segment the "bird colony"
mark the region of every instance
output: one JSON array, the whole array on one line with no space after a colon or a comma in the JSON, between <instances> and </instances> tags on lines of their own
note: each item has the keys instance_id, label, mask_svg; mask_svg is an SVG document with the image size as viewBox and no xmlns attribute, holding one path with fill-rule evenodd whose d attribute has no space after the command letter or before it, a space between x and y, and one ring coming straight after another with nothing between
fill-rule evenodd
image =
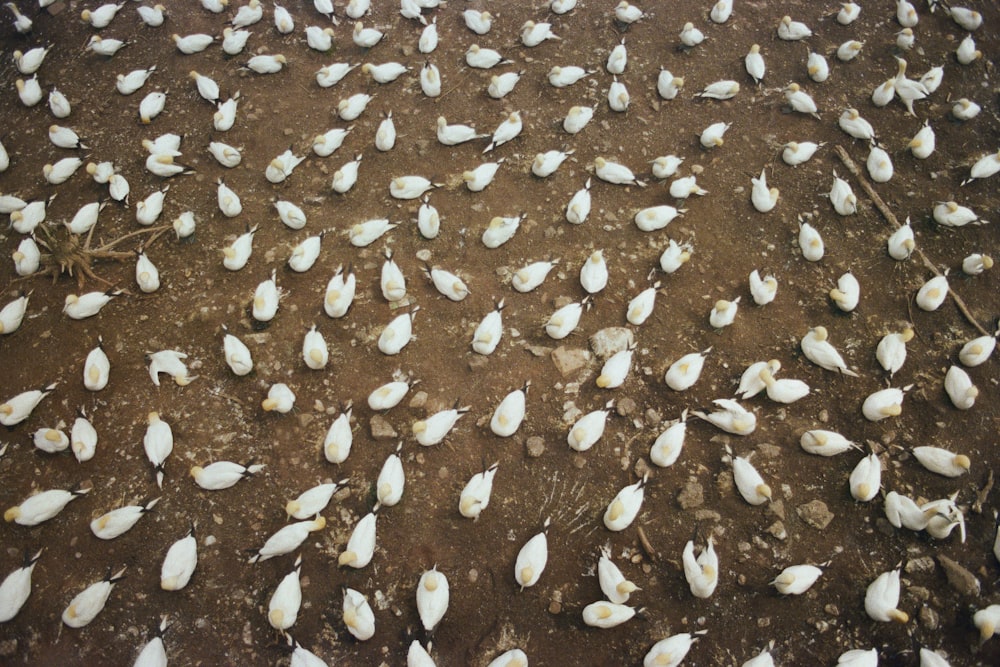
<instances>
[{"instance_id":1,"label":"bird colony","mask_svg":"<svg viewBox=\"0 0 1000 667\"><path fill-rule=\"evenodd\" d=\"M964 665L1000 663L1000 547L994 485L998 424L996 236L1000 151L995 63L1000 15L994 2L971 0L815 2L552 0L548 3L426 0L123 2L20 0L2 7L0 190L3 300L0 304L0 502L0 662L7 664L577 665Z\"/></svg>"}]
</instances>

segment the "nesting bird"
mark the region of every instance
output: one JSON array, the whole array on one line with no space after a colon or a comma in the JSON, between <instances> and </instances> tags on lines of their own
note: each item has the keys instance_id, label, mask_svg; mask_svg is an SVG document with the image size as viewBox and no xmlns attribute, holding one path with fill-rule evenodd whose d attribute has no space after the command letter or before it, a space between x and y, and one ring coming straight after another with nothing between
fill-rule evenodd
<instances>
[{"instance_id":1,"label":"nesting bird","mask_svg":"<svg viewBox=\"0 0 1000 667\"><path fill-rule=\"evenodd\" d=\"M4 623L14 618L19 612L30 595L32 586L32 576L34 568L42 554L41 549L32 555L26 554L22 565L6 576L0 586L0 623Z\"/></svg>"},{"instance_id":2,"label":"nesting bird","mask_svg":"<svg viewBox=\"0 0 1000 667\"><path fill-rule=\"evenodd\" d=\"M694 385L700 377L706 356L711 352L712 348L710 347L701 352L695 352L684 355L670 365L665 374L664 380L669 387L676 391L685 391Z\"/></svg>"},{"instance_id":3,"label":"nesting bird","mask_svg":"<svg viewBox=\"0 0 1000 667\"><path fill-rule=\"evenodd\" d=\"M880 574L875 580L871 582L866 590L865 601L865 609L868 616L874 620L884 622L895 621L901 623L907 623L910 615L898 609L900 589L900 570L896 569Z\"/></svg>"},{"instance_id":4,"label":"nesting bird","mask_svg":"<svg viewBox=\"0 0 1000 667\"><path fill-rule=\"evenodd\" d=\"M863 403L862 408L863 415L870 421L879 421L886 418L899 416L902 412L902 402L906 393L913 385L908 385L901 389L892 387L874 392L867 397Z\"/></svg>"},{"instance_id":5,"label":"nesting bird","mask_svg":"<svg viewBox=\"0 0 1000 667\"><path fill-rule=\"evenodd\" d=\"M550 519L546 518L541 531L528 540L520 549L515 561L514 570L515 582L523 589L535 585L539 579L547 564L548 554L547 531L550 525Z\"/></svg>"},{"instance_id":6,"label":"nesting bird","mask_svg":"<svg viewBox=\"0 0 1000 667\"><path fill-rule=\"evenodd\" d=\"M728 399L716 399L712 402L719 408L713 412L707 413L700 411L691 411L693 415L710 423L722 430L735 435L748 435L755 430L757 421L754 413L747 410L734 400Z\"/></svg>"},{"instance_id":7,"label":"nesting bird","mask_svg":"<svg viewBox=\"0 0 1000 667\"><path fill-rule=\"evenodd\" d=\"M53 518L63 510L69 502L90 492L91 487L69 489L68 490L58 489L45 490L28 497L18 505L8 508L4 513L4 521L26 526L34 526Z\"/></svg>"},{"instance_id":8,"label":"nesting bird","mask_svg":"<svg viewBox=\"0 0 1000 667\"><path fill-rule=\"evenodd\" d=\"M822 569L813 565L804 564L786 567L771 583L782 595L799 595L805 593L816 581L822 574Z\"/></svg>"},{"instance_id":9,"label":"nesting bird","mask_svg":"<svg viewBox=\"0 0 1000 667\"><path fill-rule=\"evenodd\" d=\"M605 527L614 532L619 532L631 525L640 510L644 496L644 489L648 479L648 473L635 483L622 488L608 506L603 516L603 520Z\"/></svg>"},{"instance_id":10,"label":"nesting bird","mask_svg":"<svg viewBox=\"0 0 1000 667\"><path fill-rule=\"evenodd\" d=\"M694 542L690 539L686 544L682 553L682 563L685 576L692 594L696 597L706 599L712 595L718 583L718 557L715 551L712 538L710 535L705 547L696 559L694 552Z\"/></svg>"},{"instance_id":11,"label":"nesting bird","mask_svg":"<svg viewBox=\"0 0 1000 667\"><path fill-rule=\"evenodd\" d=\"M812 362L822 368L850 376L857 377L856 373L848 368L841 355L829 341L827 329L821 325L810 329L802 339L800 346L804 355Z\"/></svg>"},{"instance_id":12,"label":"nesting bird","mask_svg":"<svg viewBox=\"0 0 1000 667\"><path fill-rule=\"evenodd\" d=\"M257 550L249 560L251 564L289 553L299 548L311 532L322 530L326 524L326 520L317 514L314 520L305 520L289 524L283 527L269 537L261 548Z\"/></svg>"},{"instance_id":13,"label":"nesting bird","mask_svg":"<svg viewBox=\"0 0 1000 667\"><path fill-rule=\"evenodd\" d=\"M64 624L72 628L80 628L89 624L104 608L115 585L124 578L125 567L113 575L110 570L106 576L101 580L92 584L76 595L63 612L61 618Z\"/></svg>"},{"instance_id":14,"label":"nesting bird","mask_svg":"<svg viewBox=\"0 0 1000 667\"><path fill-rule=\"evenodd\" d=\"M488 507L492 491L493 481L498 469L498 464L494 463L483 471L475 474L466 484L460 495L459 502L459 511L463 517L477 519L483 510Z\"/></svg>"},{"instance_id":15,"label":"nesting bird","mask_svg":"<svg viewBox=\"0 0 1000 667\"><path fill-rule=\"evenodd\" d=\"M470 410L469 406L461 407L457 407L438 411L425 418L414 423L411 429L415 438L420 445L427 447L438 444L444 440L457 423L460 418Z\"/></svg>"}]
</instances>

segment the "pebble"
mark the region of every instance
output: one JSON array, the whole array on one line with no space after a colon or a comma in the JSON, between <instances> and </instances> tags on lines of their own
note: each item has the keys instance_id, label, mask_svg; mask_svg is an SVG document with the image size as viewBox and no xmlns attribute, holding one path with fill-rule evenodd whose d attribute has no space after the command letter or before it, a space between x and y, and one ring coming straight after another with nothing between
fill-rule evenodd
<instances>
[{"instance_id":1,"label":"pebble","mask_svg":"<svg viewBox=\"0 0 1000 667\"><path fill-rule=\"evenodd\" d=\"M908 560L904 568L907 574L924 573L934 572L935 566L933 558L928 556Z\"/></svg>"},{"instance_id":2,"label":"pebble","mask_svg":"<svg viewBox=\"0 0 1000 667\"><path fill-rule=\"evenodd\" d=\"M425 406L427 401L428 396L425 391L417 391L413 396L409 403L409 407L414 408L421 408Z\"/></svg>"},{"instance_id":3,"label":"pebble","mask_svg":"<svg viewBox=\"0 0 1000 667\"><path fill-rule=\"evenodd\" d=\"M652 471L647 461L643 458L638 458L634 466L634 472L637 477L641 478Z\"/></svg>"},{"instance_id":4,"label":"pebble","mask_svg":"<svg viewBox=\"0 0 1000 667\"><path fill-rule=\"evenodd\" d=\"M801 519L809 525L820 530L825 529L835 516L827 507L823 501L817 499L801 505L796 508L796 512Z\"/></svg>"},{"instance_id":5,"label":"pebble","mask_svg":"<svg viewBox=\"0 0 1000 667\"><path fill-rule=\"evenodd\" d=\"M374 439L394 439L398 437L398 433L386 419L380 415L376 414L371 417L370 422L370 430L371 434Z\"/></svg>"},{"instance_id":6,"label":"pebble","mask_svg":"<svg viewBox=\"0 0 1000 667\"><path fill-rule=\"evenodd\" d=\"M605 359L620 351L625 350L634 343L634 336L630 329L623 327L609 327L600 330L591 336L590 341L591 348L596 356L600 358Z\"/></svg>"},{"instance_id":7,"label":"pebble","mask_svg":"<svg viewBox=\"0 0 1000 667\"><path fill-rule=\"evenodd\" d=\"M678 504L683 511L701 506L704 502L704 490L702 485L696 481L688 481L677 495L677 500Z\"/></svg>"},{"instance_id":8,"label":"pebble","mask_svg":"<svg viewBox=\"0 0 1000 667\"><path fill-rule=\"evenodd\" d=\"M526 446L527 453L529 457L534 458L540 457L544 453L545 447L545 443L543 438L539 436L532 436L527 439Z\"/></svg>"},{"instance_id":9,"label":"pebble","mask_svg":"<svg viewBox=\"0 0 1000 667\"><path fill-rule=\"evenodd\" d=\"M553 350L551 356L553 362L556 368L564 378L572 375L584 368L590 363L591 355L589 351L582 349L573 349L561 346Z\"/></svg>"},{"instance_id":10,"label":"pebble","mask_svg":"<svg viewBox=\"0 0 1000 667\"><path fill-rule=\"evenodd\" d=\"M636 413L637 405L633 399L626 397L619 400L616 404L616 411L619 416L630 416Z\"/></svg>"},{"instance_id":11,"label":"pebble","mask_svg":"<svg viewBox=\"0 0 1000 667\"><path fill-rule=\"evenodd\" d=\"M658 426L662 422L662 418L659 412L652 408L648 408L644 413L644 417L645 421L648 426L653 427Z\"/></svg>"},{"instance_id":12,"label":"pebble","mask_svg":"<svg viewBox=\"0 0 1000 667\"><path fill-rule=\"evenodd\" d=\"M788 536L787 532L782 521L778 520L766 529L767 532L774 537L780 540L785 540Z\"/></svg>"},{"instance_id":13,"label":"pebble","mask_svg":"<svg viewBox=\"0 0 1000 667\"><path fill-rule=\"evenodd\" d=\"M921 626L930 631L937 631L940 625L940 618L938 613L931 607L923 605L918 612L918 620Z\"/></svg>"},{"instance_id":14,"label":"pebble","mask_svg":"<svg viewBox=\"0 0 1000 667\"><path fill-rule=\"evenodd\" d=\"M937 556L938 562L944 570L949 583L960 595L970 597L978 597L981 592L981 584L978 578L962 565L948 557L942 554Z\"/></svg>"}]
</instances>

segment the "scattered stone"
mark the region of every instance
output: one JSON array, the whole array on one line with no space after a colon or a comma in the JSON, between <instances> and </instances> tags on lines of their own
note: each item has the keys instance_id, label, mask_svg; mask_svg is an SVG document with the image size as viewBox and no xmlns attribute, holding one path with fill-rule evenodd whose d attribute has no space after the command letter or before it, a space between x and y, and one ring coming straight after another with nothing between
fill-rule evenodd
<instances>
[{"instance_id":1,"label":"scattered stone","mask_svg":"<svg viewBox=\"0 0 1000 667\"><path fill-rule=\"evenodd\" d=\"M527 439L526 446L528 457L535 458L541 456L545 449L545 443L543 438L539 436L532 436Z\"/></svg>"},{"instance_id":2,"label":"scattered stone","mask_svg":"<svg viewBox=\"0 0 1000 667\"><path fill-rule=\"evenodd\" d=\"M428 396L425 391L417 391L413 396L409 403L409 407L414 408L421 408L425 406Z\"/></svg>"},{"instance_id":3,"label":"scattered stone","mask_svg":"<svg viewBox=\"0 0 1000 667\"><path fill-rule=\"evenodd\" d=\"M548 609L550 614L557 614L561 613L562 609L562 595L560 590L556 589L553 592L549 607Z\"/></svg>"},{"instance_id":4,"label":"scattered stone","mask_svg":"<svg viewBox=\"0 0 1000 667\"><path fill-rule=\"evenodd\" d=\"M935 631L939 629L940 623L939 614L932 608L926 605L923 605L918 612L918 620L921 626L930 631Z\"/></svg>"},{"instance_id":5,"label":"scattered stone","mask_svg":"<svg viewBox=\"0 0 1000 667\"><path fill-rule=\"evenodd\" d=\"M717 522L721 520L721 515L716 511L703 508L695 511L694 516L696 521L712 521Z\"/></svg>"},{"instance_id":6,"label":"scattered stone","mask_svg":"<svg viewBox=\"0 0 1000 667\"><path fill-rule=\"evenodd\" d=\"M484 367L488 364L488 357L483 355L478 354L474 354L470 356L468 364L469 369L473 371L479 370Z\"/></svg>"},{"instance_id":7,"label":"scattered stone","mask_svg":"<svg viewBox=\"0 0 1000 667\"><path fill-rule=\"evenodd\" d=\"M644 417L645 421L648 426L653 427L657 426L661 423L662 419L661 415L657 411L652 408L648 408L644 413Z\"/></svg>"},{"instance_id":8,"label":"scattered stone","mask_svg":"<svg viewBox=\"0 0 1000 667\"><path fill-rule=\"evenodd\" d=\"M538 345L529 345L525 347L529 353L536 357L543 357L552 353L552 348L544 346Z\"/></svg>"},{"instance_id":9,"label":"scattered stone","mask_svg":"<svg viewBox=\"0 0 1000 667\"><path fill-rule=\"evenodd\" d=\"M716 479L716 484L718 492L721 496L732 495L734 488L734 478L731 470L726 470L719 473Z\"/></svg>"},{"instance_id":10,"label":"scattered stone","mask_svg":"<svg viewBox=\"0 0 1000 667\"><path fill-rule=\"evenodd\" d=\"M561 346L552 351L551 358L556 368L563 377L569 377L587 366L590 362L591 356L589 351L582 349L572 349Z\"/></svg>"},{"instance_id":11,"label":"scattered stone","mask_svg":"<svg viewBox=\"0 0 1000 667\"><path fill-rule=\"evenodd\" d=\"M778 520L769 526L766 530L767 533L780 540L785 540L788 536L787 532L782 521Z\"/></svg>"},{"instance_id":12,"label":"scattered stone","mask_svg":"<svg viewBox=\"0 0 1000 667\"><path fill-rule=\"evenodd\" d=\"M630 416L636 413L637 405L633 399L626 397L619 400L616 404L616 411L619 416Z\"/></svg>"},{"instance_id":13,"label":"scattered stone","mask_svg":"<svg viewBox=\"0 0 1000 667\"><path fill-rule=\"evenodd\" d=\"M702 485L696 481L688 481L677 495L677 500L678 504L683 511L701 506L704 502L704 490Z\"/></svg>"},{"instance_id":14,"label":"scattered stone","mask_svg":"<svg viewBox=\"0 0 1000 667\"><path fill-rule=\"evenodd\" d=\"M596 356L600 358L605 359L620 351L625 350L634 342L633 332L629 329L624 327L609 327L596 332L590 339L591 348Z\"/></svg>"},{"instance_id":15,"label":"scattered stone","mask_svg":"<svg viewBox=\"0 0 1000 667\"><path fill-rule=\"evenodd\" d=\"M782 448L770 443L761 443L756 446L756 449L763 457L771 459L778 457L782 452Z\"/></svg>"},{"instance_id":16,"label":"scattered stone","mask_svg":"<svg viewBox=\"0 0 1000 667\"><path fill-rule=\"evenodd\" d=\"M785 512L783 504L783 501L779 499L769 503L768 511L773 514L779 519L783 521L785 518Z\"/></svg>"},{"instance_id":17,"label":"scattered stone","mask_svg":"<svg viewBox=\"0 0 1000 667\"><path fill-rule=\"evenodd\" d=\"M923 574L932 572L935 568L934 560L930 556L926 556L909 560L904 567L905 572L909 574Z\"/></svg>"},{"instance_id":18,"label":"scattered stone","mask_svg":"<svg viewBox=\"0 0 1000 667\"><path fill-rule=\"evenodd\" d=\"M0 657L12 657L17 653L18 643L18 639L14 638L0 642Z\"/></svg>"},{"instance_id":19,"label":"scattered stone","mask_svg":"<svg viewBox=\"0 0 1000 667\"><path fill-rule=\"evenodd\" d=\"M386 419L380 415L376 414L371 417L370 422L370 426L371 436L375 439L394 439L398 437L398 433Z\"/></svg>"},{"instance_id":20,"label":"scattered stone","mask_svg":"<svg viewBox=\"0 0 1000 667\"><path fill-rule=\"evenodd\" d=\"M835 617L839 615L839 608L834 604L828 604L824 606L824 610L827 614Z\"/></svg>"},{"instance_id":21,"label":"scattered stone","mask_svg":"<svg viewBox=\"0 0 1000 667\"><path fill-rule=\"evenodd\" d=\"M822 501L817 499L801 505L796 508L796 512L801 519L809 525L820 530L825 529L836 515L829 511L826 504Z\"/></svg>"},{"instance_id":22,"label":"scattered stone","mask_svg":"<svg viewBox=\"0 0 1000 667\"><path fill-rule=\"evenodd\" d=\"M939 563L944 570L950 585L961 595L969 597L979 597L981 590L981 584L978 578L962 565L955 561L944 555L938 555L937 559Z\"/></svg>"}]
</instances>

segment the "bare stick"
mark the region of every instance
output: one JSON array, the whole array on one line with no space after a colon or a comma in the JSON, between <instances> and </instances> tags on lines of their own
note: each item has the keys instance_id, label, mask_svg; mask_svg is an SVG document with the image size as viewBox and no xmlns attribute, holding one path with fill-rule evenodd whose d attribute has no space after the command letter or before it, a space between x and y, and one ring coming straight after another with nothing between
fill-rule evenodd
<instances>
[{"instance_id":1,"label":"bare stick","mask_svg":"<svg viewBox=\"0 0 1000 667\"><path fill-rule=\"evenodd\" d=\"M901 225L896 217L870 184L855 162L851 158L842 146L838 145L834 149L843 164L855 177L883 216L893 227L898 229ZM972 325L983 335L989 336L991 335L975 318L959 295L949 286L949 291L962 315ZM936 276L942 275L938 269L918 247L916 251L926 268Z\"/></svg>"}]
</instances>

